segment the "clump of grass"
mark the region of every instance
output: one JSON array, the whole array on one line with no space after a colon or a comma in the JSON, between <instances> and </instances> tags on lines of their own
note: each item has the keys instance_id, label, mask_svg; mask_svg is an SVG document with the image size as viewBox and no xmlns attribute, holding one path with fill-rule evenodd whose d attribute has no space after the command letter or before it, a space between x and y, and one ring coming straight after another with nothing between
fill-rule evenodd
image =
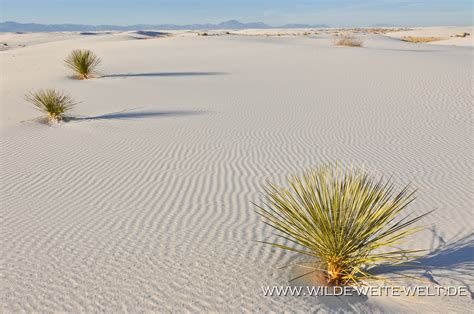
<instances>
[{"instance_id":1,"label":"clump of grass","mask_svg":"<svg viewBox=\"0 0 474 314\"><path fill-rule=\"evenodd\" d=\"M443 38L437 37L420 37L410 36L406 36L401 39L403 41L414 43L425 43L437 41L443 40Z\"/></svg>"},{"instance_id":2,"label":"clump of grass","mask_svg":"<svg viewBox=\"0 0 474 314\"><path fill-rule=\"evenodd\" d=\"M48 121L51 123L56 123L64 119L64 115L72 109L76 104L71 97L67 95L62 92L52 89L47 89L41 90L35 92L31 92L25 95L25 99L32 104L38 110L42 112L47 113L48 117Z\"/></svg>"},{"instance_id":3,"label":"clump of grass","mask_svg":"<svg viewBox=\"0 0 474 314\"><path fill-rule=\"evenodd\" d=\"M415 192L407 185L397 193L392 179L377 178L360 169L344 169L331 165L326 165L305 172L303 176L294 176L288 179L290 188L286 189L270 183L265 188L265 200L263 206L257 206L257 211L266 223L278 231L278 236L293 243L296 247L275 242L265 242L276 247L309 255L319 262L329 285L340 285L359 284L362 279L381 279L370 275L370 268L380 264L399 264L416 258L415 254L422 251L396 248L402 239L423 229L424 228L411 226L429 213L413 217L404 215L408 206L415 198Z\"/></svg>"},{"instance_id":4,"label":"clump of grass","mask_svg":"<svg viewBox=\"0 0 474 314\"><path fill-rule=\"evenodd\" d=\"M74 71L79 79L89 79L93 74L97 73L96 70L97 66L101 63L101 59L97 56L90 50L80 49L76 49L78 50L73 50L70 54L64 61L66 64L66 66Z\"/></svg>"},{"instance_id":5,"label":"clump of grass","mask_svg":"<svg viewBox=\"0 0 474 314\"><path fill-rule=\"evenodd\" d=\"M341 46L356 47L362 47L363 43L363 41L355 37L348 35L344 35L340 38L337 38L335 41L335 45Z\"/></svg>"}]
</instances>

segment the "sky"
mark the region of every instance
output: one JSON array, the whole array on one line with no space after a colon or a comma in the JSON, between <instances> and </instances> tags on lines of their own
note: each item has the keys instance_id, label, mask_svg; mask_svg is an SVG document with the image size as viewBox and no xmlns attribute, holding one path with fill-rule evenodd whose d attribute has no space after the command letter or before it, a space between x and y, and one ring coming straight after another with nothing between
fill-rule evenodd
<instances>
[{"instance_id":1,"label":"sky","mask_svg":"<svg viewBox=\"0 0 474 314\"><path fill-rule=\"evenodd\" d=\"M57 24L66 23L99 25L100 24L126 25L139 24L176 24L217 23L232 19L244 22L263 22L275 26L290 23L325 24L332 26L367 26L379 23L414 26L473 25L473 0L376 0L370 1L360 0L169 0L1 0L0 17L2 22L13 21L25 23L30 22L46 24Z\"/></svg>"}]
</instances>

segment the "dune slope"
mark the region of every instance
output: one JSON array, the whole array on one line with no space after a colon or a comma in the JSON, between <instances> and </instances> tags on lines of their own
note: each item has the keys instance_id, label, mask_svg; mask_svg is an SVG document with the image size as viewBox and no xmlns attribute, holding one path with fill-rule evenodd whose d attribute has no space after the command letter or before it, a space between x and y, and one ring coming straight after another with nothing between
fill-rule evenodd
<instances>
[{"instance_id":1,"label":"dune slope","mask_svg":"<svg viewBox=\"0 0 474 314\"><path fill-rule=\"evenodd\" d=\"M418 272L431 285L466 285L473 289L472 161L471 110L472 102L472 49L407 43L380 36L363 36L364 48L333 47L331 37L190 36L140 40L124 33L71 37L0 52L2 66L0 180L2 263L2 308L7 311L128 311L147 310L233 311L332 310L370 312L437 311L464 312L473 305L471 296L463 297L370 298L272 297L263 295L261 286L287 285L293 274L292 267L280 267L302 259L296 254L276 250L254 241L272 239L271 230L258 219L251 202L259 202L266 178L283 184L285 176L323 162L336 160L363 166L381 173L393 174L400 183L412 181L420 188L420 196L413 206L420 211L438 208L425 222L431 227L405 246L428 248L430 255L420 261L430 272L406 269L406 273ZM20 97L29 90L49 87L61 88L81 102L73 113L73 121L51 127L31 120L39 115ZM75 48L90 48L103 58L102 77L85 81L73 80L61 61ZM400 284L417 283L407 279Z\"/></svg>"}]
</instances>

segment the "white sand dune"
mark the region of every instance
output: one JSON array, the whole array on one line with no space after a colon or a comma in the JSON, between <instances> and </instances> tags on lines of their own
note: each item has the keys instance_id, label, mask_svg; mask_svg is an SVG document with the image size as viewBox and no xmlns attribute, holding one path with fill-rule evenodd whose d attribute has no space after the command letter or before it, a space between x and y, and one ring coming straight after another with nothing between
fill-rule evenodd
<instances>
[{"instance_id":1,"label":"white sand dune","mask_svg":"<svg viewBox=\"0 0 474 314\"><path fill-rule=\"evenodd\" d=\"M2 307L5 312L34 311L256 311L467 312L472 306L473 273L472 150L472 48L407 43L382 36L362 35L364 48L334 47L330 36L286 37L241 36L234 35L202 37L183 32L183 36L135 41L128 33L82 36L72 35L1 52L1 203ZM429 255L419 261L431 270L404 269L406 274L418 273L429 285L469 286L469 296L449 297L380 297L358 298L263 296L261 286L287 285L294 273L291 267L280 267L302 259L297 254L276 250L254 241L273 239L272 231L258 219L251 202L259 202L266 178L282 184L286 175L332 160L361 165L380 173L394 174L399 183L413 182L420 187L420 196L412 207L421 212L437 208L425 221L431 227L405 246L429 249ZM81 102L74 111L75 120L52 127L31 120L39 115L21 97L28 90L50 87L64 90ZM61 60L75 48L90 48L103 58L102 78L80 81L71 79ZM21 34L23 43L37 35ZM420 283L406 278L401 284Z\"/></svg>"},{"instance_id":2,"label":"white sand dune","mask_svg":"<svg viewBox=\"0 0 474 314\"><path fill-rule=\"evenodd\" d=\"M424 27L416 28L405 31L390 32L386 34L387 36L400 39L407 36L420 37L433 37L441 39L436 41L426 43L432 45L446 45L474 47L474 26L467 26L463 27L457 26L459 27ZM465 33L470 34L465 37L456 37Z\"/></svg>"}]
</instances>

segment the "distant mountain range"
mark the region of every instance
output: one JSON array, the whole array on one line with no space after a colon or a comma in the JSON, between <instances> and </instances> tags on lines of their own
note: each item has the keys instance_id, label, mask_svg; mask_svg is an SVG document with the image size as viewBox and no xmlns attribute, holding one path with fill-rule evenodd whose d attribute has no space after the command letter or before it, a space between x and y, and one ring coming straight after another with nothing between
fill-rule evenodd
<instances>
[{"instance_id":1,"label":"distant mountain range","mask_svg":"<svg viewBox=\"0 0 474 314\"><path fill-rule=\"evenodd\" d=\"M228 29L260 29L283 28L329 28L329 26L325 24L307 25L309 24L289 24L281 26L271 26L261 22L246 23L242 23L236 20L231 20L216 24L192 24L186 25L164 24L153 25L151 24L141 24L125 26L109 25L94 25L72 24L47 24L25 23L18 23L10 21L0 23L0 32L50 32L73 31L122 31L149 30L205 30Z\"/></svg>"}]
</instances>

